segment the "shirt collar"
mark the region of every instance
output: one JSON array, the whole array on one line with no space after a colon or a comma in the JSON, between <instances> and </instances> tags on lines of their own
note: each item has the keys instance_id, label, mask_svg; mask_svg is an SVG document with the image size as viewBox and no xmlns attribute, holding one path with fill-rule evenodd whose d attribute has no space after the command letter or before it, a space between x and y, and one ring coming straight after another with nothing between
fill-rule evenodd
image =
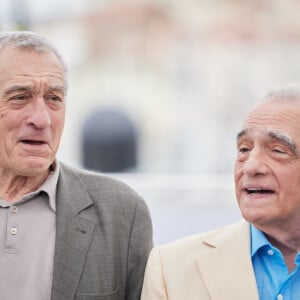
<instances>
[{"instance_id":1,"label":"shirt collar","mask_svg":"<svg viewBox=\"0 0 300 300\"><path fill-rule=\"evenodd\" d=\"M56 190L59 174L59 170L60 168L59 163L56 159L55 161L51 167L52 169L50 173L45 181L41 186L36 192L37 193L41 192L42 191L48 194L49 200L49 204L51 208L55 213L56 209Z\"/></svg>"},{"instance_id":2,"label":"shirt collar","mask_svg":"<svg viewBox=\"0 0 300 300\"><path fill-rule=\"evenodd\" d=\"M262 231L258 230L253 224L250 224L251 238L251 255L252 257L256 254L259 249L263 247L268 245L268 246L272 247L270 243Z\"/></svg>"}]
</instances>

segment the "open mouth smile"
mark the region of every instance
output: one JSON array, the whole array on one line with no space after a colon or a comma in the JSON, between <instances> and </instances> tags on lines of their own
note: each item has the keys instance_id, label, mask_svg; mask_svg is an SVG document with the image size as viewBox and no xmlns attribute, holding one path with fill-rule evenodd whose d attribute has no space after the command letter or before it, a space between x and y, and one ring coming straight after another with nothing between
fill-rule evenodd
<instances>
[{"instance_id":1,"label":"open mouth smile","mask_svg":"<svg viewBox=\"0 0 300 300\"><path fill-rule=\"evenodd\" d=\"M270 189L258 188L245 188L247 189L243 189L245 190L247 194L273 194L274 192L274 191Z\"/></svg>"}]
</instances>

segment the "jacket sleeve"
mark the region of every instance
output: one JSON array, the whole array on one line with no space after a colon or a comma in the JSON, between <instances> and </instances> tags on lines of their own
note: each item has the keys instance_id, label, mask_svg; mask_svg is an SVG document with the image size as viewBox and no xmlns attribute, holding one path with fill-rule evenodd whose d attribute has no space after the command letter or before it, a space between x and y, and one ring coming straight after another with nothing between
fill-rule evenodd
<instances>
[{"instance_id":1,"label":"jacket sleeve","mask_svg":"<svg viewBox=\"0 0 300 300\"><path fill-rule=\"evenodd\" d=\"M152 237L153 235L152 224L150 214L148 208L143 200L139 198L136 205L135 212L132 224L130 237L128 257L127 270L126 295L126 300L139 300L140 298L142 288L145 269L148 257L151 250L153 246L153 241Z\"/></svg>"},{"instance_id":2,"label":"jacket sleeve","mask_svg":"<svg viewBox=\"0 0 300 300\"><path fill-rule=\"evenodd\" d=\"M164 280L163 271L160 253L159 251L159 247L155 247L151 252L147 264L145 274L143 287L142 292L141 300L167 300L168 298L167 292Z\"/></svg>"}]
</instances>

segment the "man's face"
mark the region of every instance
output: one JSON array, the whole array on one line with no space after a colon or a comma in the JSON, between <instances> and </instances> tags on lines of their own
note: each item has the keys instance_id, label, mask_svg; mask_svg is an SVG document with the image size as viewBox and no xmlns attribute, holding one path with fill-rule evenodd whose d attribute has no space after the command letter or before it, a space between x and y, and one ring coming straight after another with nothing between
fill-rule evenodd
<instances>
[{"instance_id":1,"label":"man's face","mask_svg":"<svg viewBox=\"0 0 300 300\"><path fill-rule=\"evenodd\" d=\"M54 160L59 144L64 125L65 113L64 80L63 69L58 59L51 53L41 53L29 50L9 49L0 50L0 169L0 174L7 176L14 176L18 175L29 176L37 176L46 172Z\"/></svg>"},{"instance_id":2,"label":"man's face","mask_svg":"<svg viewBox=\"0 0 300 300\"><path fill-rule=\"evenodd\" d=\"M287 103L269 102L260 105L251 112L245 122L244 127L238 136L237 141L238 152L235 167L235 187L237 199L241 212L245 219L257 226L259 229L263 230L268 226L281 226L281 227L293 225L300 223L300 125L300 103Z\"/></svg>"}]
</instances>

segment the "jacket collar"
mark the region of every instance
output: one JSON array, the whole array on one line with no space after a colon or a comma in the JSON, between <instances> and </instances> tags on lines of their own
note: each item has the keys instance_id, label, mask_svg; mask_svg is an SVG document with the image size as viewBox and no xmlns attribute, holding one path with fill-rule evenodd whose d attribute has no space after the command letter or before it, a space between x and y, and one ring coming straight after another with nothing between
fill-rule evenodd
<instances>
[{"instance_id":1,"label":"jacket collar","mask_svg":"<svg viewBox=\"0 0 300 300\"><path fill-rule=\"evenodd\" d=\"M208 292L213 300L251 299L254 300L259 300L255 278L252 266L250 251L250 233L249 224L244 221L228 226L224 231L216 231L212 234L207 234L202 241L207 246L204 254L197 261L198 268L207 287Z\"/></svg>"},{"instance_id":2,"label":"jacket collar","mask_svg":"<svg viewBox=\"0 0 300 300\"><path fill-rule=\"evenodd\" d=\"M69 300L74 299L77 288L86 258L87 253L93 234L95 225L95 221L88 218L81 212L93 204L92 200L76 172L62 164L57 187L57 202L56 237L54 265L51 300Z\"/></svg>"}]
</instances>

